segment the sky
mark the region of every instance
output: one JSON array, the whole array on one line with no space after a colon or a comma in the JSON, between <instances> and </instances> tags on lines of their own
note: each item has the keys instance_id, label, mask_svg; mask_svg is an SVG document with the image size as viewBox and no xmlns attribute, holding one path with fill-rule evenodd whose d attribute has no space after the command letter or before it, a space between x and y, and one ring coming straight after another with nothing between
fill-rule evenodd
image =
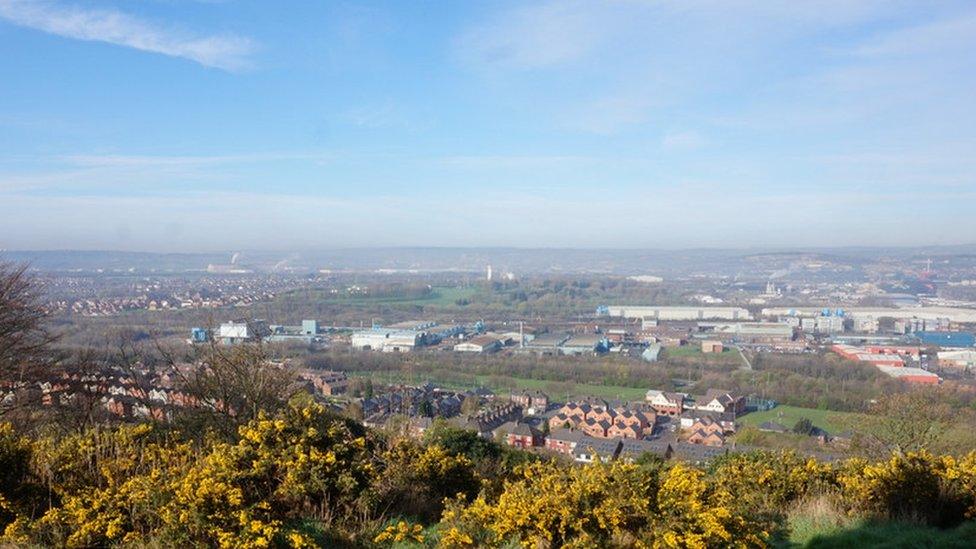
<instances>
[{"instance_id":1,"label":"sky","mask_svg":"<svg viewBox=\"0 0 976 549\"><path fill-rule=\"evenodd\" d=\"M478 246L655 248L961 244L976 242L976 2L966 1L561 0L548 2L410 1L363 2L203 0L0 0L0 249L80 249L185 252L237 249L290 250L384 246Z\"/></svg>"}]
</instances>

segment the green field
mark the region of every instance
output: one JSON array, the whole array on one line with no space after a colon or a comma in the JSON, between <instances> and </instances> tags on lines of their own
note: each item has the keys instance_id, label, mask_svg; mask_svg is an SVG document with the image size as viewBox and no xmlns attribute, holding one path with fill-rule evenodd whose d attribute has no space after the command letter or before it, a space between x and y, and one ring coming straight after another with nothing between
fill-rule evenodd
<instances>
[{"instance_id":1,"label":"green field","mask_svg":"<svg viewBox=\"0 0 976 549\"><path fill-rule=\"evenodd\" d=\"M335 295L324 292L314 292L314 299L350 305L397 305L420 306L431 306L438 307L453 306L458 299L470 299L476 292L476 288L440 287L434 287L430 294L421 297L401 296ZM286 298L290 294L283 294ZM300 294L305 296L305 291Z\"/></svg>"},{"instance_id":2,"label":"green field","mask_svg":"<svg viewBox=\"0 0 976 549\"><path fill-rule=\"evenodd\" d=\"M753 412L741 417L740 423L745 426L757 426L767 421L773 421L781 424L791 429L799 420L805 418L810 420L813 425L833 434L850 430L857 430L863 423L864 414L841 412L781 405L771 410L762 412Z\"/></svg>"},{"instance_id":3,"label":"green field","mask_svg":"<svg viewBox=\"0 0 976 549\"><path fill-rule=\"evenodd\" d=\"M437 385L456 390L465 390L474 388L469 384L464 385L422 374L407 374L400 372L375 372L353 371L349 375L359 377L370 377L377 382L394 383L392 382L419 384L429 381ZM608 399L635 400L644 400L646 389L629 387L587 384L573 384L569 396L581 397L588 396L594 396ZM474 376L478 385L486 387L500 394L504 394L513 386L519 389L540 390L547 392L551 392L552 381L512 377L488 376ZM554 398L565 398L565 394L550 394Z\"/></svg>"},{"instance_id":4,"label":"green field","mask_svg":"<svg viewBox=\"0 0 976 549\"><path fill-rule=\"evenodd\" d=\"M668 347L664 349L664 355L668 357L700 357L704 356L699 345L689 345L691 344L678 347Z\"/></svg>"}]
</instances>

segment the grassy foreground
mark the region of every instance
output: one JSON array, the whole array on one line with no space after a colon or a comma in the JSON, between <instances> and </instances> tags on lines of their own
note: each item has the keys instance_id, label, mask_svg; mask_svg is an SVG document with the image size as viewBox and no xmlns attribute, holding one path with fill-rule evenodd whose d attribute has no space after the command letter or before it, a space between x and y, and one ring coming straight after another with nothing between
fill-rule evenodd
<instances>
[{"instance_id":1,"label":"grassy foreground","mask_svg":"<svg viewBox=\"0 0 976 549\"><path fill-rule=\"evenodd\" d=\"M864 522L845 528L829 528L823 531L805 530L801 539L792 540L791 546L818 549L862 548L866 547L879 548L968 548L976 546L976 523L966 523L954 529L941 530L936 528L901 522Z\"/></svg>"},{"instance_id":2,"label":"grassy foreground","mask_svg":"<svg viewBox=\"0 0 976 549\"><path fill-rule=\"evenodd\" d=\"M751 413L742 417L740 421L743 426L757 426L768 421L779 423L791 429L799 420L805 418L810 420L815 426L825 430L829 433L834 434L848 430L854 430L864 423L862 414L780 405L769 411Z\"/></svg>"}]
</instances>

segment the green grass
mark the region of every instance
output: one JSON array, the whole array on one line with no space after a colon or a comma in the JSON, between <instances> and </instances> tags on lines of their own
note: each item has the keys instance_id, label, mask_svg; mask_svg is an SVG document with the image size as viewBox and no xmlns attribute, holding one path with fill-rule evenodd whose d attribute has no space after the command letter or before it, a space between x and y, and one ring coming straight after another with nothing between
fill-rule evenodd
<instances>
[{"instance_id":1,"label":"green grass","mask_svg":"<svg viewBox=\"0 0 976 549\"><path fill-rule=\"evenodd\" d=\"M388 295L382 296L335 294L320 290L299 290L283 293L275 300L280 303L287 303L292 300L309 301L340 304L351 306L366 306L389 305L445 307L456 306L456 301L460 299L470 299L478 291L474 288L444 287L434 287L429 294L420 297Z\"/></svg>"},{"instance_id":2,"label":"green grass","mask_svg":"<svg viewBox=\"0 0 976 549\"><path fill-rule=\"evenodd\" d=\"M352 305L415 305L440 307L453 306L458 299L468 299L476 293L476 288L438 287L434 287L430 294L422 297L400 296L394 296L342 295L336 296L328 294L322 294L323 300Z\"/></svg>"},{"instance_id":3,"label":"green grass","mask_svg":"<svg viewBox=\"0 0 976 549\"><path fill-rule=\"evenodd\" d=\"M461 384L448 380L438 379L436 375L430 376L423 374L408 374L400 372L377 372L355 371L347 374L358 377L370 377L377 382L394 382L418 384L428 381L446 388L460 390L465 390L474 388L471 384ZM629 387L591 384L572 384L571 396L581 397L586 396L594 396L609 399L634 400L643 400L647 389ZM507 383L513 384L517 389L541 390L550 393L550 387L553 381L501 376L474 376L476 384L489 388L499 394L503 394L511 389ZM563 398L564 394L550 394L551 398Z\"/></svg>"},{"instance_id":4,"label":"green grass","mask_svg":"<svg viewBox=\"0 0 976 549\"><path fill-rule=\"evenodd\" d=\"M903 548L976 547L976 522L967 522L955 528L944 530L913 523L890 521L874 521L848 514L831 496L824 495L797 502L787 513L786 538L774 540L774 546L788 548L855 548L868 547Z\"/></svg>"},{"instance_id":5,"label":"green grass","mask_svg":"<svg viewBox=\"0 0 976 549\"><path fill-rule=\"evenodd\" d=\"M675 357L704 356L699 345L684 345L686 346L674 347L668 347L664 349L664 354L669 357Z\"/></svg>"},{"instance_id":6,"label":"green grass","mask_svg":"<svg viewBox=\"0 0 976 549\"><path fill-rule=\"evenodd\" d=\"M816 534L801 543L794 542L791 546L815 549L850 548L967 548L976 547L976 523L972 522L966 523L956 528L943 530L914 524L894 522L878 522L874 523L861 523L845 528L832 527L821 533Z\"/></svg>"},{"instance_id":7,"label":"green grass","mask_svg":"<svg viewBox=\"0 0 976 549\"><path fill-rule=\"evenodd\" d=\"M769 420L779 423L791 429L800 419L805 418L810 420L813 425L833 434L849 430L856 430L864 423L862 414L847 412L841 412L781 405L771 410L762 412L753 412L741 417L740 423L745 426L757 426Z\"/></svg>"}]
</instances>

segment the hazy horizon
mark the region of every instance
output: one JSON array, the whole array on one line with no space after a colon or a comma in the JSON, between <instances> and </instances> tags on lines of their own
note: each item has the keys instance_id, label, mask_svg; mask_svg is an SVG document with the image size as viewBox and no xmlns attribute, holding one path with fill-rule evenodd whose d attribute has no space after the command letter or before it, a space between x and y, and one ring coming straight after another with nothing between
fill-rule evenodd
<instances>
[{"instance_id":1,"label":"hazy horizon","mask_svg":"<svg viewBox=\"0 0 976 549\"><path fill-rule=\"evenodd\" d=\"M600 249L722 249L971 245L976 231L976 107L976 7L970 2L901 2L577 1L405 4L296 2L287 7L256 1L97 2L0 0L0 249L213 252L241 249L296 250L377 247L498 247Z\"/></svg>"},{"instance_id":2,"label":"hazy horizon","mask_svg":"<svg viewBox=\"0 0 976 549\"><path fill-rule=\"evenodd\" d=\"M976 253L976 240L954 244L882 245L792 246L668 246L664 245L648 246L519 246L492 245L480 246L455 245L451 246L423 245L330 246L299 248L260 248L234 247L206 249L194 251L186 250L171 251L147 249L76 248L0 248L0 253L57 253L61 252L80 253L178 255L213 255L241 253L273 254L288 253L320 253L353 251L414 250L489 250L522 251L544 250L555 251L566 250L604 252L622 251L631 252L718 252L803 253L819 253L834 252L940 250L953 251L972 248Z\"/></svg>"}]
</instances>

